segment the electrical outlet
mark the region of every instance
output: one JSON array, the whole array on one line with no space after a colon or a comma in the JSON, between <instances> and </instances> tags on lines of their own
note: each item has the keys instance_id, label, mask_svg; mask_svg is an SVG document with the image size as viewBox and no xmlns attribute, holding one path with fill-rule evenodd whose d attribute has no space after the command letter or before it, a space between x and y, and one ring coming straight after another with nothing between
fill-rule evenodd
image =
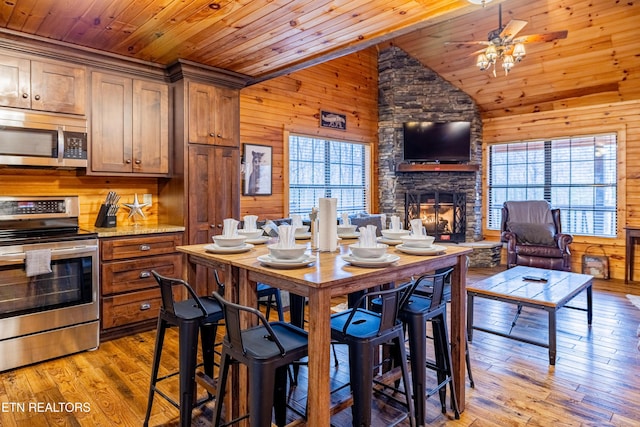
<instances>
[{"instance_id":1,"label":"electrical outlet","mask_svg":"<svg viewBox=\"0 0 640 427\"><path fill-rule=\"evenodd\" d=\"M143 203L145 203L149 205L150 207L152 204L152 194L150 194L146 193L148 194L143 194Z\"/></svg>"}]
</instances>

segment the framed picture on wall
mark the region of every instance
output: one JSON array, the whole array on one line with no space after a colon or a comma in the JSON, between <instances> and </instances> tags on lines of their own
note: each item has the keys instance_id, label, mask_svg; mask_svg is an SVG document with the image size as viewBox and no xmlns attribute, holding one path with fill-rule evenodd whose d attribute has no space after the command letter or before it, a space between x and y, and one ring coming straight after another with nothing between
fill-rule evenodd
<instances>
[{"instance_id":1,"label":"framed picture on wall","mask_svg":"<svg viewBox=\"0 0 640 427\"><path fill-rule=\"evenodd\" d=\"M260 195L272 195L272 147L268 146L244 143L243 148L244 169L243 176L243 195L253 196Z\"/></svg>"}]
</instances>

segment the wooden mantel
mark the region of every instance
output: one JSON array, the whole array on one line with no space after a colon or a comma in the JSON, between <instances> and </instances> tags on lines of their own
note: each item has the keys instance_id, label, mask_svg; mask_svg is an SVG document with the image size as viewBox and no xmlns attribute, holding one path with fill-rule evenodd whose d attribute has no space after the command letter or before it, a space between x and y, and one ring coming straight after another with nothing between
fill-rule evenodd
<instances>
[{"instance_id":1,"label":"wooden mantel","mask_svg":"<svg viewBox=\"0 0 640 427\"><path fill-rule=\"evenodd\" d=\"M419 164L401 163L396 166L396 172L475 172L479 170L479 165L475 164Z\"/></svg>"}]
</instances>

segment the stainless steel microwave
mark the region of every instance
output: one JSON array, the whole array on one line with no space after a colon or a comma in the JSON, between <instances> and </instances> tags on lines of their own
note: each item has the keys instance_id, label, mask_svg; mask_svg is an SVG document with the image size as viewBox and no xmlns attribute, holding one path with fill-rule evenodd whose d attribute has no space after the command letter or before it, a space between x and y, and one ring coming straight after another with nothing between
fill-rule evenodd
<instances>
[{"instance_id":1,"label":"stainless steel microwave","mask_svg":"<svg viewBox=\"0 0 640 427\"><path fill-rule=\"evenodd\" d=\"M78 123L56 123L52 120L42 121L16 120L8 120L0 118L0 165L23 166L42 166L68 168L78 168L87 167L87 142L86 121L79 120Z\"/></svg>"}]
</instances>

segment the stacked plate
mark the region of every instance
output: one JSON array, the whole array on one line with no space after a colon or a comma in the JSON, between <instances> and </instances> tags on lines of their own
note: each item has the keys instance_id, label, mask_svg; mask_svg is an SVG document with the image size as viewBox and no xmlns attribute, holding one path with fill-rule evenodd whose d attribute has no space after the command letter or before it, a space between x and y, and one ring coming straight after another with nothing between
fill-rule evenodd
<instances>
[{"instance_id":1,"label":"stacked plate","mask_svg":"<svg viewBox=\"0 0 640 427\"><path fill-rule=\"evenodd\" d=\"M267 266L277 268L297 268L306 266L315 261L315 257L306 254L307 245L303 245L297 244L292 247L282 247L278 244L272 244L267 246L270 254L257 256L258 261Z\"/></svg>"},{"instance_id":2,"label":"stacked plate","mask_svg":"<svg viewBox=\"0 0 640 427\"><path fill-rule=\"evenodd\" d=\"M204 248L207 252L227 254L240 253L248 251L255 246L252 245L254 244L246 243L247 237L242 235L236 235L230 236L218 235L213 237L214 243L205 246Z\"/></svg>"}]
</instances>

